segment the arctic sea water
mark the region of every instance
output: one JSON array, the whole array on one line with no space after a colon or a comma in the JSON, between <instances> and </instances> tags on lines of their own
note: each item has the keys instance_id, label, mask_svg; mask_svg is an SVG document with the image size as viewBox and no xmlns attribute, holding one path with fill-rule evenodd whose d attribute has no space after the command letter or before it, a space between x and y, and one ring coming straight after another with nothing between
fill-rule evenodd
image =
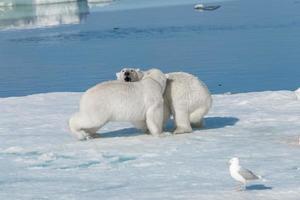
<instances>
[{"instance_id":1,"label":"arctic sea water","mask_svg":"<svg viewBox=\"0 0 300 200\"><path fill-rule=\"evenodd\" d=\"M44 4L40 1L41 5L31 5L29 0L18 1L21 5L14 5L11 0L4 0L0 6L0 97L20 96L38 93L65 91L83 91L99 82L115 78L115 73L125 66L133 66L145 69L152 67L160 68L163 72L180 71L185 71L196 75L207 84L212 93L241 92L288 89L293 90L299 88L300 84L300 38L300 2L293 0L281 1L277 0L253 1L201 1L201 2L221 5L221 8L214 11L199 12L193 9L194 1L160 1L156 0L150 1L126 0L99 3L99 1L76 1L67 3L51 4Z\"/></svg>"}]
</instances>

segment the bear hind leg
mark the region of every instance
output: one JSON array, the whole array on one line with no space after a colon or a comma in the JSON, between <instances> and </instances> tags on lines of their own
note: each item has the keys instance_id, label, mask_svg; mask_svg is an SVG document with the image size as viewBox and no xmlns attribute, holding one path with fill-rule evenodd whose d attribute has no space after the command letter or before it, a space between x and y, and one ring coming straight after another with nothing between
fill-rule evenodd
<instances>
[{"instance_id":1,"label":"bear hind leg","mask_svg":"<svg viewBox=\"0 0 300 200\"><path fill-rule=\"evenodd\" d=\"M202 128L204 126L204 122L203 120L204 116L207 112L206 110L202 108L198 108L198 109L191 113L189 117L191 125L194 128Z\"/></svg>"},{"instance_id":2,"label":"bear hind leg","mask_svg":"<svg viewBox=\"0 0 300 200\"><path fill-rule=\"evenodd\" d=\"M89 138L87 139L92 138L98 138L99 136L97 133L97 131L102 127L96 127L92 128L88 128L83 130L85 131L89 134Z\"/></svg>"},{"instance_id":3,"label":"bear hind leg","mask_svg":"<svg viewBox=\"0 0 300 200\"><path fill-rule=\"evenodd\" d=\"M136 129L142 130L144 133L149 134L149 132L147 126L146 121L136 121L132 122L132 123Z\"/></svg>"},{"instance_id":4,"label":"bear hind leg","mask_svg":"<svg viewBox=\"0 0 300 200\"><path fill-rule=\"evenodd\" d=\"M71 131L79 140L83 140L90 139L96 136L96 134L97 130L101 128L107 121L107 120L102 119L104 120L99 119L96 123L91 121L91 119L79 113L75 113L70 119L69 122L69 127Z\"/></svg>"},{"instance_id":5,"label":"bear hind leg","mask_svg":"<svg viewBox=\"0 0 300 200\"><path fill-rule=\"evenodd\" d=\"M190 124L188 111L185 109L175 109L174 116L174 117L176 128L173 133L175 134L179 134L192 132L192 129Z\"/></svg>"}]
</instances>

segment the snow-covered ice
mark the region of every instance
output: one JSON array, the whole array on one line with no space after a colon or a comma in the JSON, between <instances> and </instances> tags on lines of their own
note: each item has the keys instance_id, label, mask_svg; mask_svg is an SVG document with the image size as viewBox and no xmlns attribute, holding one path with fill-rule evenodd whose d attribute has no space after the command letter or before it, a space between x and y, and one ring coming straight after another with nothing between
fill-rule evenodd
<instances>
[{"instance_id":1,"label":"snow-covered ice","mask_svg":"<svg viewBox=\"0 0 300 200\"><path fill-rule=\"evenodd\" d=\"M50 93L19 97L0 98L0 199L68 199L170 199L300 199L300 147L298 140L300 133L300 102L297 91L273 91L233 94L213 95L214 104L211 111L205 120L206 128L189 134L175 135L165 134L165 137L158 138L142 134L127 123L110 123L100 130L101 138L82 142L74 139L69 133L67 123L69 116L78 109L78 104L81 93ZM262 176L267 180L258 184L250 184L245 191L239 192L234 189L236 183L229 175L227 163L229 159L236 156L243 160L243 164ZM168 125L169 132L172 125Z\"/></svg>"}]
</instances>

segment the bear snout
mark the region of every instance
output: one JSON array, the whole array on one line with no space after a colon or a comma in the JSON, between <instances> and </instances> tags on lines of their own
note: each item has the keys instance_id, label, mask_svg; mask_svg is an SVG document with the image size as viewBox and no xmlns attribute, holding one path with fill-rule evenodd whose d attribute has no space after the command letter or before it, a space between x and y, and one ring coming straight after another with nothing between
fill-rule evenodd
<instances>
[{"instance_id":1,"label":"bear snout","mask_svg":"<svg viewBox=\"0 0 300 200\"><path fill-rule=\"evenodd\" d=\"M126 76L129 76L130 74L131 73L127 71L123 74Z\"/></svg>"},{"instance_id":2,"label":"bear snout","mask_svg":"<svg viewBox=\"0 0 300 200\"><path fill-rule=\"evenodd\" d=\"M127 82L131 82L131 78L127 76L123 79Z\"/></svg>"}]
</instances>

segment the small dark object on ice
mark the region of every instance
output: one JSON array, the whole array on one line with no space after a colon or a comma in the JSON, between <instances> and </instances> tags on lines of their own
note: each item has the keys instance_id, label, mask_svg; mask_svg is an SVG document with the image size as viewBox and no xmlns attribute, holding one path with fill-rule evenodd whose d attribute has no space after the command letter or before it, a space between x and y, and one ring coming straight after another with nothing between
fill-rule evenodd
<instances>
[{"instance_id":1,"label":"small dark object on ice","mask_svg":"<svg viewBox=\"0 0 300 200\"><path fill-rule=\"evenodd\" d=\"M194 9L198 10L211 11L215 10L221 7L221 5L212 5L206 6L202 4L196 4L194 7Z\"/></svg>"}]
</instances>

